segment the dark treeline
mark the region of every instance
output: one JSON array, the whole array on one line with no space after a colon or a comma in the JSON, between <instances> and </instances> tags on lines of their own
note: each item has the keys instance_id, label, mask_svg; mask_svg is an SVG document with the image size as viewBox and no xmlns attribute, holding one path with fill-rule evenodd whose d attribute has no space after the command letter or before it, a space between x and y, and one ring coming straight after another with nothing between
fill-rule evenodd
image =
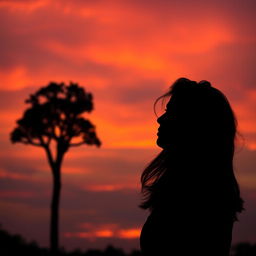
<instances>
[{"instance_id":1,"label":"dark treeline","mask_svg":"<svg viewBox=\"0 0 256 256\"><path fill-rule=\"evenodd\" d=\"M43 248L38 246L37 242L27 242L22 236L9 234L6 230L3 230L0 226L0 256L16 256L20 255L33 256L51 256L50 252L48 248ZM132 251L131 253L127 254L121 249L115 248L109 244L104 251L95 249L91 249L86 251L82 251L78 249L70 252L65 251L65 249L61 247L60 251L59 256L142 256L142 254L137 250ZM232 249L231 256L256 256L256 243L252 244L244 242L234 245Z\"/></svg>"},{"instance_id":2,"label":"dark treeline","mask_svg":"<svg viewBox=\"0 0 256 256\"><path fill-rule=\"evenodd\" d=\"M38 245L35 241L28 242L21 236L17 234L13 235L9 233L5 230L0 227L0 256L16 256L20 255L33 256L52 256L49 249L40 247ZM95 249L90 249L86 251L83 251L79 249L69 252L67 252L64 248L60 248L60 252L59 252L58 256L141 256L140 251L135 250L128 254L126 254L123 250L118 248L114 248L113 246L109 245L103 251Z\"/></svg>"}]
</instances>

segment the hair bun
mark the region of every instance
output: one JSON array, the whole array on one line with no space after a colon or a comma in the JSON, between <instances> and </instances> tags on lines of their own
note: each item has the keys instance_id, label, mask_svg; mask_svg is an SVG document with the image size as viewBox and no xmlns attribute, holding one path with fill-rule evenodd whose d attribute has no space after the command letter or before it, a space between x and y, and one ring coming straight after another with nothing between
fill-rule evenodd
<instances>
[{"instance_id":1,"label":"hair bun","mask_svg":"<svg viewBox=\"0 0 256 256\"><path fill-rule=\"evenodd\" d=\"M198 84L205 87L211 87L211 83L205 80L201 80Z\"/></svg>"}]
</instances>

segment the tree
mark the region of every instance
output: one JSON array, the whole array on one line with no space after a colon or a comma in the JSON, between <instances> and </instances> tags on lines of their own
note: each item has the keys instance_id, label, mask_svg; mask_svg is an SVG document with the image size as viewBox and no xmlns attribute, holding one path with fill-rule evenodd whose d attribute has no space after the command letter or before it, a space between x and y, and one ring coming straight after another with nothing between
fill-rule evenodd
<instances>
[{"instance_id":1,"label":"tree","mask_svg":"<svg viewBox=\"0 0 256 256\"><path fill-rule=\"evenodd\" d=\"M47 86L43 87L29 97L25 102L31 106L24 112L22 118L17 121L17 127L11 133L11 141L15 143L19 142L27 145L31 145L41 147L45 150L47 157L53 176L53 189L51 205L50 240L50 248L54 256L58 251L58 238L59 208L61 185L61 168L64 156L68 151L70 147L76 147L84 144L100 146L101 143L96 134L95 126L81 115L85 112L91 112L93 109L93 97L91 93L86 92L84 88L75 83L70 82L69 84L50 82Z\"/></svg>"}]
</instances>

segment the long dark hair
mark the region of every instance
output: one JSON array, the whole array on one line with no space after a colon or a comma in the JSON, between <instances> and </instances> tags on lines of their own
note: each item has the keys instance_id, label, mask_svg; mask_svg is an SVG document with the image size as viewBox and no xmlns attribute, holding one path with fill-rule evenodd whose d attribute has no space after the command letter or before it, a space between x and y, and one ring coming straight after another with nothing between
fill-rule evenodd
<instances>
[{"instance_id":1,"label":"long dark hair","mask_svg":"<svg viewBox=\"0 0 256 256\"><path fill-rule=\"evenodd\" d=\"M174 106L178 106L175 114L178 116L179 128L177 134L173 135L178 138L163 149L149 164L144 170L141 176L142 191L143 199L140 207L144 209L148 209L152 210L169 200L163 197L169 196L172 187L178 182L177 179L180 170L186 170L186 175L190 175L189 169L200 173L201 181L206 186L213 184L214 195L219 201L223 202L220 207L228 205L234 220L237 220L237 213L243 211L243 200L240 196L240 189L234 174L233 167L233 161L235 146L235 141L237 134L237 122L233 111L225 95L219 90L211 86L209 82L204 80L198 83L185 78L178 78L170 88L168 92L161 96L155 101L154 108L159 100L163 100L170 97ZM204 170L200 172L198 170Z\"/></svg>"}]
</instances>

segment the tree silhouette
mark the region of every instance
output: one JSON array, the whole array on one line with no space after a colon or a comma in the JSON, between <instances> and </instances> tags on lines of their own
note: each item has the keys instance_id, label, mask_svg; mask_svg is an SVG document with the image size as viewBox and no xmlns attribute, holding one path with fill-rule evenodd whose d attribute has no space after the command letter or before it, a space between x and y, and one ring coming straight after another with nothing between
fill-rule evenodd
<instances>
[{"instance_id":1,"label":"tree silhouette","mask_svg":"<svg viewBox=\"0 0 256 256\"><path fill-rule=\"evenodd\" d=\"M43 87L29 97L25 102L31 106L24 112L23 117L17 121L17 127L11 133L11 141L15 143L19 142L25 144L41 147L45 150L47 157L53 176L53 189L51 207L50 238L50 246L51 252L55 255L58 251L58 228L59 206L61 186L61 168L64 156L71 147L75 147L84 144L100 146L101 143L96 134L95 126L81 115L85 112L91 112L93 109L93 97L91 93L86 92L84 88L75 83L70 82L69 84L50 82L47 86Z\"/></svg>"}]
</instances>

